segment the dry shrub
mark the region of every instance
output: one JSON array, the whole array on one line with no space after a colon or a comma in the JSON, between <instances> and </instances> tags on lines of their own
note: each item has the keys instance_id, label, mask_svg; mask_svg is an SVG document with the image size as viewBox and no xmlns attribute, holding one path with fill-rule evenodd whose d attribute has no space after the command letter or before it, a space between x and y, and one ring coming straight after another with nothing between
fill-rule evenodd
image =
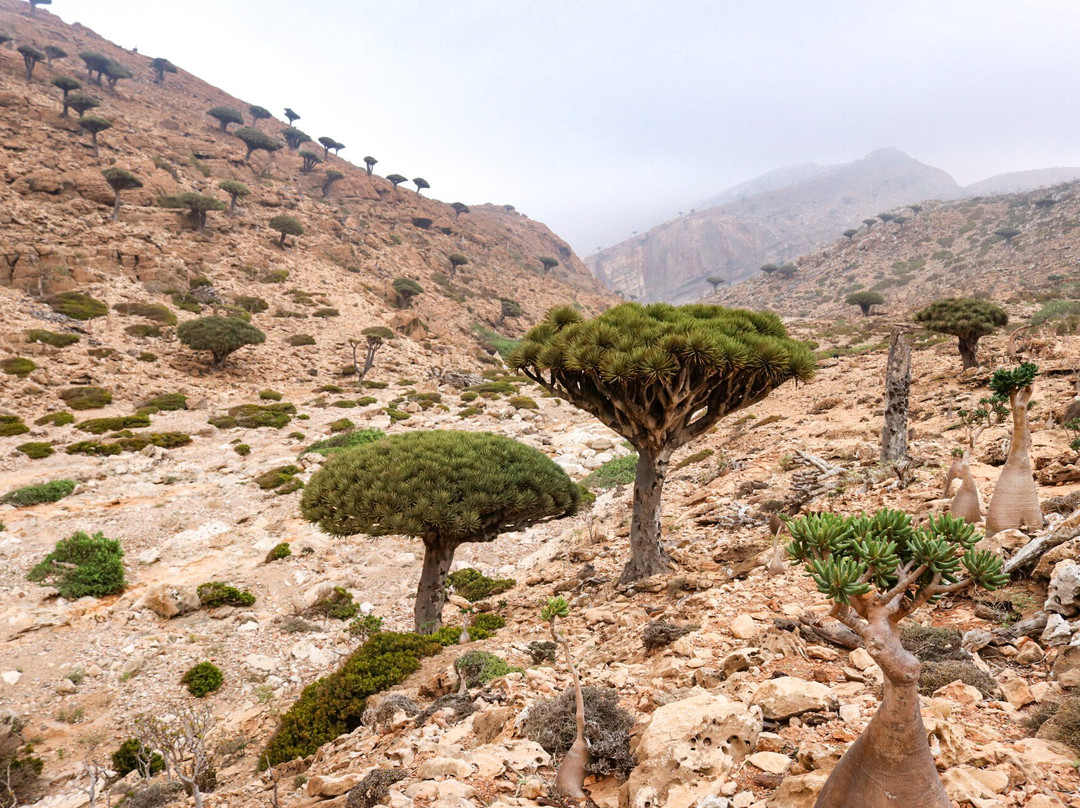
<instances>
[{"instance_id":1,"label":"dry shrub","mask_svg":"<svg viewBox=\"0 0 1080 808\"><path fill-rule=\"evenodd\" d=\"M599 776L614 775L625 779L636 764L629 746L629 732L635 722L632 716L618 704L618 692L612 689L587 686L582 688L585 706L586 734L590 755L587 772ZM576 736L576 709L573 689L568 689L556 698L535 702L529 709L525 727L526 735L554 756L564 755L570 748Z\"/></svg>"}]
</instances>

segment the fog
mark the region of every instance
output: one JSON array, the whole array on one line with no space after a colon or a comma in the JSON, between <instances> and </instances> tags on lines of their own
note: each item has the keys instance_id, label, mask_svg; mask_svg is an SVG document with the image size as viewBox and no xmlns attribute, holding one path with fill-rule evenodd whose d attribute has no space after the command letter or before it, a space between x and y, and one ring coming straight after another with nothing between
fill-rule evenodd
<instances>
[{"instance_id":1,"label":"fog","mask_svg":"<svg viewBox=\"0 0 1080 808\"><path fill-rule=\"evenodd\" d=\"M739 181L787 164L847 162L881 146L895 146L967 183L1006 171L1080 163L1075 84L1080 71L1080 3L1067 0L911 0L900 3L834 0L410 0L295 2L285 0L54 0L51 11L143 54L162 57L235 95L280 114L287 105L303 116L297 125L314 137L327 135L348 144L341 156L359 164L368 153L379 159L376 173L426 177L430 195L445 201L508 203L549 225L583 255L620 240Z\"/></svg>"}]
</instances>

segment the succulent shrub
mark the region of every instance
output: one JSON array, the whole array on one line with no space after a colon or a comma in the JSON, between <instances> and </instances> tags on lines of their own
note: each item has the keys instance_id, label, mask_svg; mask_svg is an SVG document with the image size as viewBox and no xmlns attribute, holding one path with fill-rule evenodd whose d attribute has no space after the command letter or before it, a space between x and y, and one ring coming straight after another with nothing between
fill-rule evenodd
<instances>
[{"instance_id":1,"label":"succulent shrub","mask_svg":"<svg viewBox=\"0 0 1080 808\"><path fill-rule=\"evenodd\" d=\"M178 73L178 69L168 59L161 57L156 57L151 62L151 68L155 73L154 83L158 85L163 85L165 80L165 73L174 74Z\"/></svg>"},{"instance_id":2,"label":"succulent shrub","mask_svg":"<svg viewBox=\"0 0 1080 808\"><path fill-rule=\"evenodd\" d=\"M366 170L367 176L371 176L373 171L374 166L377 164L378 160L373 157L369 156L364 156L364 162L366 166Z\"/></svg>"},{"instance_id":3,"label":"succulent shrub","mask_svg":"<svg viewBox=\"0 0 1080 808\"><path fill-rule=\"evenodd\" d=\"M619 705L619 694L615 689L586 686L582 688L585 718L585 735L590 751L586 772L599 777L612 775L625 779L636 764L629 742L634 720L630 713ZM525 736L541 745L554 758L560 758L568 752L576 738L574 690L568 689L557 697L536 701L529 709L524 729ZM549 642L552 652L551 661L554 661L554 644Z\"/></svg>"},{"instance_id":4,"label":"succulent shrub","mask_svg":"<svg viewBox=\"0 0 1080 808\"><path fill-rule=\"evenodd\" d=\"M412 180L412 181L416 187L416 194L419 196L422 190L430 188L429 184L424 178L418 177Z\"/></svg>"},{"instance_id":5,"label":"succulent shrub","mask_svg":"<svg viewBox=\"0 0 1080 808\"><path fill-rule=\"evenodd\" d=\"M545 275L553 269L558 266L560 262L556 259L552 257L542 257L538 259L541 263L543 272Z\"/></svg>"},{"instance_id":6,"label":"succulent shrub","mask_svg":"<svg viewBox=\"0 0 1080 808\"><path fill-rule=\"evenodd\" d=\"M26 76L28 82L32 80L32 75L35 68L38 63L47 59L46 54L34 46L27 44L23 44L17 47L17 52L23 57Z\"/></svg>"},{"instance_id":7,"label":"succulent shrub","mask_svg":"<svg viewBox=\"0 0 1080 808\"><path fill-rule=\"evenodd\" d=\"M0 362L0 370L7 374L24 378L36 369L37 365L32 360L21 357L9 357Z\"/></svg>"},{"instance_id":8,"label":"succulent shrub","mask_svg":"<svg viewBox=\"0 0 1080 808\"><path fill-rule=\"evenodd\" d=\"M227 210L224 202L214 197L196 192L186 192L176 197L162 197L159 201L164 207L175 208L184 210L193 227L200 233L205 231L209 212Z\"/></svg>"},{"instance_id":9,"label":"succulent shrub","mask_svg":"<svg viewBox=\"0 0 1080 808\"><path fill-rule=\"evenodd\" d=\"M417 630L432 632L441 622L446 580L456 547L463 543L492 541L502 532L519 530L536 523L573 514L580 502L580 490L555 463L538 451L508 438L485 433L419 430L387 437L332 456L312 477L303 494L300 507L304 517L332 535L347 536L361 533L374 536L401 534L421 539L426 549L414 613Z\"/></svg>"},{"instance_id":10,"label":"succulent shrub","mask_svg":"<svg viewBox=\"0 0 1080 808\"><path fill-rule=\"evenodd\" d=\"M339 620L350 620L358 615L360 606L355 602L352 594L342 587L334 587L331 593L318 600L307 609L305 615L309 617L322 617Z\"/></svg>"},{"instance_id":11,"label":"succulent shrub","mask_svg":"<svg viewBox=\"0 0 1080 808\"><path fill-rule=\"evenodd\" d=\"M274 561L282 560L292 555L291 547L288 542L283 542L274 546L268 553L265 559L266 563L270 563Z\"/></svg>"},{"instance_id":12,"label":"succulent shrub","mask_svg":"<svg viewBox=\"0 0 1080 808\"><path fill-rule=\"evenodd\" d=\"M473 650L464 654L453 663L455 669L466 688L478 687L492 680L513 672L518 672L522 669L511 667L503 658L492 653L480 650Z\"/></svg>"},{"instance_id":13,"label":"succulent shrub","mask_svg":"<svg viewBox=\"0 0 1080 808\"><path fill-rule=\"evenodd\" d=\"M402 183L407 182L407 177L400 174L395 173L386 176L386 180L390 182L395 189Z\"/></svg>"},{"instance_id":14,"label":"succulent shrub","mask_svg":"<svg viewBox=\"0 0 1080 808\"><path fill-rule=\"evenodd\" d=\"M125 65L115 60L109 59L106 64L102 74L105 78L111 90L115 90L117 84L120 80L134 77L132 71Z\"/></svg>"},{"instance_id":15,"label":"succulent shrub","mask_svg":"<svg viewBox=\"0 0 1080 808\"><path fill-rule=\"evenodd\" d=\"M257 328L237 318L212 315L182 323L177 329L177 337L181 343L193 350L210 352L213 359L213 366L219 369L223 367L230 355L245 346L262 344L265 340L265 334Z\"/></svg>"},{"instance_id":16,"label":"succulent shrub","mask_svg":"<svg viewBox=\"0 0 1080 808\"><path fill-rule=\"evenodd\" d=\"M352 356L353 368L358 377L358 381L362 381L373 366L377 351L388 341L394 338L394 333L391 329L381 326L375 326L364 329L361 333L363 340L349 339L348 343L352 350ZM365 353L362 367L359 363L357 354L362 345Z\"/></svg>"},{"instance_id":17,"label":"succulent shrub","mask_svg":"<svg viewBox=\"0 0 1080 808\"><path fill-rule=\"evenodd\" d=\"M992 590L1007 583L1000 558L989 551L974 548L982 537L971 524L947 514L929 518L925 527L916 527L907 513L883 509L872 515L841 516L829 513L806 516L787 523L792 537L788 550L794 560L802 562L818 590L834 604L830 614L856 633L885 676L883 703L872 720L831 773L816 803L823 808L840 808L853 805L879 806L899 799L905 804L945 808L950 805L935 767L920 713L918 685L922 662L903 646L899 621L944 595L977 586Z\"/></svg>"},{"instance_id":18,"label":"succulent shrub","mask_svg":"<svg viewBox=\"0 0 1080 808\"><path fill-rule=\"evenodd\" d=\"M220 581L210 581L199 585L196 590L202 605L211 608L222 606L247 607L255 603L255 596L246 590L242 590Z\"/></svg>"},{"instance_id":19,"label":"succulent shrub","mask_svg":"<svg viewBox=\"0 0 1080 808\"><path fill-rule=\"evenodd\" d=\"M79 118L84 118L86 112L101 105L100 99L81 93L72 93L65 98L67 108L74 110L79 116Z\"/></svg>"},{"instance_id":20,"label":"succulent shrub","mask_svg":"<svg viewBox=\"0 0 1080 808\"><path fill-rule=\"evenodd\" d=\"M94 386L80 386L61 390L58 395L72 410L82 411L92 409L98 409L106 406L112 402L112 394L106 389Z\"/></svg>"},{"instance_id":21,"label":"succulent shrub","mask_svg":"<svg viewBox=\"0 0 1080 808\"><path fill-rule=\"evenodd\" d=\"M341 172L336 170L327 170L324 175L322 187L323 198L328 198L333 185L340 180L344 179L345 175Z\"/></svg>"},{"instance_id":22,"label":"succulent shrub","mask_svg":"<svg viewBox=\"0 0 1080 808\"><path fill-rule=\"evenodd\" d=\"M269 223L270 228L279 232L280 236L278 246L284 249L286 237L290 235L298 237L304 234L304 227L296 218L286 215L279 215L272 218Z\"/></svg>"},{"instance_id":23,"label":"succulent shrub","mask_svg":"<svg viewBox=\"0 0 1080 808\"><path fill-rule=\"evenodd\" d=\"M281 724L259 758L259 766L262 770L279 763L312 754L322 745L360 726L368 697L397 685L421 667L420 659L438 653L443 647L431 637L395 632L378 632L369 638L337 671L310 684L303 691L300 697L282 717Z\"/></svg>"},{"instance_id":24,"label":"succulent shrub","mask_svg":"<svg viewBox=\"0 0 1080 808\"><path fill-rule=\"evenodd\" d=\"M524 314L520 304L515 300L508 298L500 298L500 315L497 324L502 325L506 319L519 318Z\"/></svg>"},{"instance_id":25,"label":"succulent shrub","mask_svg":"<svg viewBox=\"0 0 1080 808\"><path fill-rule=\"evenodd\" d=\"M875 305L880 305L885 302L884 297L877 291L864 290L849 294L845 299L846 305L854 305L859 307L863 315L867 317L871 315L871 308Z\"/></svg>"},{"instance_id":26,"label":"succulent shrub","mask_svg":"<svg viewBox=\"0 0 1080 808\"><path fill-rule=\"evenodd\" d=\"M1008 323L1008 314L993 302L971 298L946 298L932 303L915 314L914 320L931 331L956 336L964 370L978 366L977 349L978 341Z\"/></svg>"},{"instance_id":27,"label":"succulent shrub","mask_svg":"<svg viewBox=\"0 0 1080 808\"><path fill-rule=\"evenodd\" d=\"M273 117L271 112L263 106L253 105L249 107L249 114L252 116L253 124L261 120L269 119Z\"/></svg>"},{"instance_id":28,"label":"succulent shrub","mask_svg":"<svg viewBox=\"0 0 1080 808\"><path fill-rule=\"evenodd\" d=\"M315 442L306 448L300 455L312 452L328 456L341 451L370 443L382 439L386 434L380 429L372 428L343 432L326 439Z\"/></svg>"},{"instance_id":29,"label":"succulent shrub","mask_svg":"<svg viewBox=\"0 0 1080 808\"><path fill-rule=\"evenodd\" d=\"M807 345L790 338L779 318L771 313L701 305L680 306L624 303L589 321L569 305L552 309L543 322L529 331L507 362L549 392L596 416L600 421L623 436L638 451L630 541L631 553L620 578L626 583L667 570L670 561L661 543L661 497L671 455L676 449L711 429L723 416L762 400L773 390L788 381L808 381L816 370L813 356Z\"/></svg>"},{"instance_id":30,"label":"succulent shrub","mask_svg":"<svg viewBox=\"0 0 1080 808\"><path fill-rule=\"evenodd\" d=\"M89 320L107 315L110 307L105 303L83 293L74 291L67 291L53 295L45 301L54 311L77 320Z\"/></svg>"},{"instance_id":31,"label":"succulent shrub","mask_svg":"<svg viewBox=\"0 0 1080 808\"><path fill-rule=\"evenodd\" d=\"M124 554L118 541L106 537L100 532L90 535L80 531L65 539L60 540L53 550L26 575L29 580L54 586L61 597L72 600L87 596L98 598L122 592L126 586L122 559Z\"/></svg>"},{"instance_id":32,"label":"succulent shrub","mask_svg":"<svg viewBox=\"0 0 1080 808\"><path fill-rule=\"evenodd\" d=\"M290 126L280 132L285 140L288 148L295 151L304 143L311 140L310 136L295 127Z\"/></svg>"},{"instance_id":33,"label":"succulent shrub","mask_svg":"<svg viewBox=\"0 0 1080 808\"><path fill-rule=\"evenodd\" d=\"M181 684L186 685L188 692L192 695L200 698L219 689L223 682L223 675L221 669L211 662L205 661L196 664L186 671L181 679Z\"/></svg>"}]
</instances>

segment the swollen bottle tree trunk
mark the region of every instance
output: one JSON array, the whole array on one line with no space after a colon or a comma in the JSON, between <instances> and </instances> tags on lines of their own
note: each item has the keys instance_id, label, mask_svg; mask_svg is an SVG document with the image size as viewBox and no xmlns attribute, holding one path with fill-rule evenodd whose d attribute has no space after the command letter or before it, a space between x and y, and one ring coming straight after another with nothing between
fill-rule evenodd
<instances>
[{"instance_id":1,"label":"swollen bottle tree trunk","mask_svg":"<svg viewBox=\"0 0 1080 808\"><path fill-rule=\"evenodd\" d=\"M1035 365L1028 363L1013 371L997 371L991 382L991 388L998 397L1008 397L1011 410L1013 426L1008 455L990 502L986 519L986 530L989 535L1011 528L1039 529L1043 526L1043 518L1038 497L1038 490L1033 475L1030 457L1031 440L1028 409L1032 394L1032 382L1038 372Z\"/></svg>"},{"instance_id":2,"label":"swollen bottle tree trunk","mask_svg":"<svg viewBox=\"0 0 1080 808\"><path fill-rule=\"evenodd\" d=\"M950 504L950 513L955 517L960 518L969 523L978 523L982 518L981 501L977 485L971 471L971 448L967 448L961 457L956 459L950 469L946 482L946 496L954 479L959 479L961 484Z\"/></svg>"},{"instance_id":3,"label":"swollen bottle tree trunk","mask_svg":"<svg viewBox=\"0 0 1080 808\"><path fill-rule=\"evenodd\" d=\"M556 776L555 789L561 794L576 800L585 799L584 782L590 757L586 736L586 728L584 699L579 677L573 661L568 640L556 631L556 619L568 615L568 604L563 597L550 598L542 613L542 618L548 622L552 641L563 648L566 664L571 675L575 697L575 715L576 731L575 740L559 765Z\"/></svg>"},{"instance_id":4,"label":"swollen bottle tree trunk","mask_svg":"<svg viewBox=\"0 0 1080 808\"><path fill-rule=\"evenodd\" d=\"M993 590L1010 580L1001 572L1002 560L990 552L973 549L982 536L963 520L946 515L930 519L927 527L916 530L908 514L884 509L872 516L841 517L829 513L807 516L789 523L791 557L804 562L819 591L833 601L832 615L854 632L885 675L883 699L874 717L831 772L815 804L817 808L948 808L951 804L939 778L920 713L918 687L921 664L917 658L903 648L897 623L939 596L979 585Z\"/></svg>"}]
</instances>

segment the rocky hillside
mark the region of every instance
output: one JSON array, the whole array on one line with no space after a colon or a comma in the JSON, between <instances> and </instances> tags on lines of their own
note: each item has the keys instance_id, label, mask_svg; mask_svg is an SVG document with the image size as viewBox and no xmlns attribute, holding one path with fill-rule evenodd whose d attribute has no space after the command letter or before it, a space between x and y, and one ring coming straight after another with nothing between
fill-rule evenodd
<instances>
[{"instance_id":1,"label":"rocky hillside","mask_svg":"<svg viewBox=\"0 0 1080 808\"><path fill-rule=\"evenodd\" d=\"M750 183L730 201L671 220L633 238L587 257L586 263L605 284L630 299L688 302L699 299L711 289L704 279L717 275L732 283L753 274L765 263L783 263L830 241L838 233L877 213L928 199L946 199L960 195L961 189L947 173L919 162L896 149L881 149L856 162L828 167L809 166L773 173Z\"/></svg>"},{"instance_id":2,"label":"rocky hillside","mask_svg":"<svg viewBox=\"0 0 1080 808\"><path fill-rule=\"evenodd\" d=\"M1077 228L1080 224L1080 183L1067 183L1054 188L1004 196L926 203L915 217L906 209L902 221L860 226L852 238L839 238L827 247L800 257L795 274L757 274L709 299L738 306L767 306L789 316L825 317L859 313L843 303L847 295L859 290L879 291L886 303L874 309L878 314L903 317L910 310L942 297L960 294L990 297L998 302L1025 303L1080 296L1080 250L1077 245Z\"/></svg>"}]
</instances>

